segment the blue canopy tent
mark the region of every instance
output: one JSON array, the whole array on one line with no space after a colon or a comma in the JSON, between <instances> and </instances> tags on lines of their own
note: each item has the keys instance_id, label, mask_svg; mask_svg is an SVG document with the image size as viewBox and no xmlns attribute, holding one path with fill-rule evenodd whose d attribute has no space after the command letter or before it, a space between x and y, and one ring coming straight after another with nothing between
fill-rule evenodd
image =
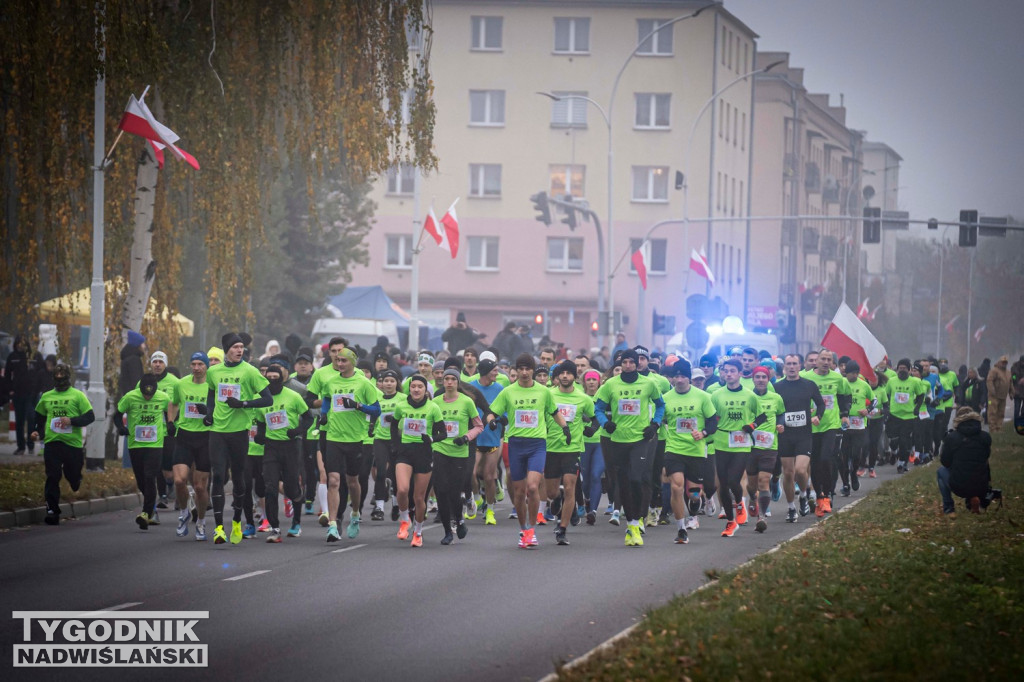
<instances>
[{"instance_id":1,"label":"blue canopy tent","mask_svg":"<svg viewBox=\"0 0 1024 682\"><path fill-rule=\"evenodd\" d=\"M410 315L392 300L380 285L370 286L349 286L341 293L327 299L327 306L336 309L343 317L392 321L398 330L400 338L396 340L401 347L408 348L408 336ZM419 330L420 342L416 347L421 348L430 347L429 342L432 336L437 336L440 343L440 332L433 331L421 322Z\"/></svg>"}]
</instances>

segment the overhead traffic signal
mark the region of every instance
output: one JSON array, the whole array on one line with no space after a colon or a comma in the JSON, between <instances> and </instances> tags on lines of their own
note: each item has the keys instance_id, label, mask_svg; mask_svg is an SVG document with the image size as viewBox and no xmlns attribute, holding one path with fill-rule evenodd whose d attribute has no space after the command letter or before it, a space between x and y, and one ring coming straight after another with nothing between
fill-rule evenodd
<instances>
[{"instance_id":1,"label":"overhead traffic signal","mask_svg":"<svg viewBox=\"0 0 1024 682\"><path fill-rule=\"evenodd\" d=\"M977 210L961 210L959 220L959 246L964 247L976 247L978 235L978 218L979 214Z\"/></svg>"},{"instance_id":2,"label":"overhead traffic signal","mask_svg":"<svg viewBox=\"0 0 1024 682\"><path fill-rule=\"evenodd\" d=\"M551 225L551 213L547 193L542 191L529 197L533 203L534 209L539 212L535 219L549 226Z\"/></svg>"},{"instance_id":3,"label":"overhead traffic signal","mask_svg":"<svg viewBox=\"0 0 1024 682\"><path fill-rule=\"evenodd\" d=\"M577 222L576 209L572 207L565 207L566 214L561 222L567 225L571 230L575 230L577 226ZM573 196L568 194L564 196L564 201L572 203L573 201Z\"/></svg>"},{"instance_id":4,"label":"overhead traffic signal","mask_svg":"<svg viewBox=\"0 0 1024 682\"><path fill-rule=\"evenodd\" d=\"M881 207L864 207L863 212L863 234L862 243L867 244L876 244L881 242Z\"/></svg>"}]
</instances>

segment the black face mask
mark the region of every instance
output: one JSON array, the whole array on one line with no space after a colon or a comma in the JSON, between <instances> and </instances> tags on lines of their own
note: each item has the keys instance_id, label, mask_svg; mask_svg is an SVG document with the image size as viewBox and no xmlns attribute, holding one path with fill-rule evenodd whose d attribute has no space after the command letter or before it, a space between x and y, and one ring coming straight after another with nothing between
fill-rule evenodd
<instances>
[{"instance_id":1,"label":"black face mask","mask_svg":"<svg viewBox=\"0 0 1024 682\"><path fill-rule=\"evenodd\" d=\"M282 378L269 379L268 377L269 387L272 394L279 394L283 387L284 381Z\"/></svg>"},{"instance_id":2,"label":"black face mask","mask_svg":"<svg viewBox=\"0 0 1024 682\"><path fill-rule=\"evenodd\" d=\"M899 370L898 369L897 374L901 381L902 380L906 380L909 376L909 372L905 370Z\"/></svg>"},{"instance_id":3,"label":"black face mask","mask_svg":"<svg viewBox=\"0 0 1024 682\"><path fill-rule=\"evenodd\" d=\"M70 377L64 375L54 376L54 386L56 390L62 392L70 388Z\"/></svg>"},{"instance_id":4,"label":"black face mask","mask_svg":"<svg viewBox=\"0 0 1024 682\"><path fill-rule=\"evenodd\" d=\"M639 371L635 370L634 371L628 372L624 371L620 373L620 376L623 381L627 383L632 383L636 381L639 375Z\"/></svg>"}]
</instances>

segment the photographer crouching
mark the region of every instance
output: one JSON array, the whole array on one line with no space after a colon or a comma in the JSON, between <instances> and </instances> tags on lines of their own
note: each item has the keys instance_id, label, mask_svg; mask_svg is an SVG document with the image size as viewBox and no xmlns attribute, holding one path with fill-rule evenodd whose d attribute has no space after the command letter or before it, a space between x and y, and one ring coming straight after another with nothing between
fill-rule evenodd
<instances>
[{"instance_id":1,"label":"photographer crouching","mask_svg":"<svg viewBox=\"0 0 1024 682\"><path fill-rule=\"evenodd\" d=\"M952 429L943 438L940 454L940 465L937 471L937 482L942 499L943 513L949 518L955 518L954 495L965 499L969 510L974 513L980 513L981 508L986 507L999 491L990 490L990 471L988 461L991 453L992 437L982 430L981 415L969 407L960 407L953 420Z\"/></svg>"}]
</instances>

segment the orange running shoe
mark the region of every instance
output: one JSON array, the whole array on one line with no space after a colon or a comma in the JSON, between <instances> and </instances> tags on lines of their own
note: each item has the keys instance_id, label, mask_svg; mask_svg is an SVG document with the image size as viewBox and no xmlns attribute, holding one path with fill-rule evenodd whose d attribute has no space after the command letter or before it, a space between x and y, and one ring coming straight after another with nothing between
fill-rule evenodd
<instances>
[{"instance_id":1,"label":"orange running shoe","mask_svg":"<svg viewBox=\"0 0 1024 682\"><path fill-rule=\"evenodd\" d=\"M725 528L721 533L722 537L733 537L739 526L735 521L728 521Z\"/></svg>"},{"instance_id":2,"label":"orange running shoe","mask_svg":"<svg viewBox=\"0 0 1024 682\"><path fill-rule=\"evenodd\" d=\"M415 548L418 547L422 547L423 542L422 537L422 533L413 533L411 543L411 547Z\"/></svg>"},{"instance_id":3,"label":"orange running shoe","mask_svg":"<svg viewBox=\"0 0 1024 682\"><path fill-rule=\"evenodd\" d=\"M915 454L911 453L909 457L909 461L910 465L915 463L917 458Z\"/></svg>"},{"instance_id":4,"label":"orange running shoe","mask_svg":"<svg viewBox=\"0 0 1024 682\"><path fill-rule=\"evenodd\" d=\"M745 505L741 502L737 506L735 521L738 525L745 525L748 520L748 514Z\"/></svg>"},{"instance_id":5,"label":"orange running shoe","mask_svg":"<svg viewBox=\"0 0 1024 682\"><path fill-rule=\"evenodd\" d=\"M823 509L824 513L832 513L831 501L830 498L825 498L819 502L819 509Z\"/></svg>"},{"instance_id":6,"label":"orange running shoe","mask_svg":"<svg viewBox=\"0 0 1024 682\"><path fill-rule=\"evenodd\" d=\"M401 521L397 535L398 540L406 540L409 536L409 532L411 525L409 521Z\"/></svg>"},{"instance_id":7,"label":"orange running shoe","mask_svg":"<svg viewBox=\"0 0 1024 682\"><path fill-rule=\"evenodd\" d=\"M544 515L542 512L538 512L536 519L536 524L539 525L546 525L546 518L545 520Z\"/></svg>"}]
</instances>

